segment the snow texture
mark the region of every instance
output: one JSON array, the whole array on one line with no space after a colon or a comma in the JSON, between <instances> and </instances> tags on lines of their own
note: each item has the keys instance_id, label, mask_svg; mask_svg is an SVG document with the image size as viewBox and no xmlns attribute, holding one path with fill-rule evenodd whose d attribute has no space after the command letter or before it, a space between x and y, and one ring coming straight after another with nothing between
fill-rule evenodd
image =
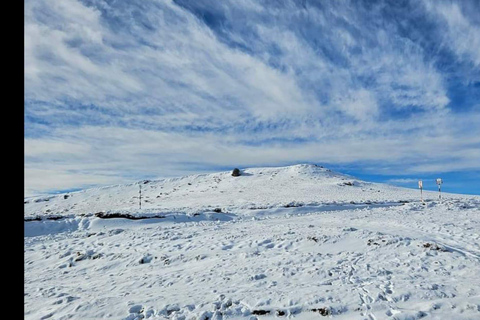
<instances>
[{"instance_id":1,"label":"snow texture","mask_svg":"<svg viewBox=\"0 0 480 320\"><path fill-rule=\"evenodd\" d=\"M230 172L202 175L93 189L59 195L25 199L24 260L24 319L264 319L284 318L307 319L331 318L338 319L480 319L480 197L450 194L424 193L425 203L420 202L419 191L366 182L313 165L297 165L288 167L244 169L239 177L232 177ZM142 184L142 210L138 208L138 184Z\"/></svg>"}]
</instances>

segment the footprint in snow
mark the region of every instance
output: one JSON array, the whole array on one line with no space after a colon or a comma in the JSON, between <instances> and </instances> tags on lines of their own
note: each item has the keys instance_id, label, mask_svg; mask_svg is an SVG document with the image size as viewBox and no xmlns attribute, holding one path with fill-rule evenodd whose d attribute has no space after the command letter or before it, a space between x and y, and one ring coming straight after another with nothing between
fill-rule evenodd
<instances>
[{"instance_id":1,"label":"footprint in snow","mask_svg":"<svg viewBox=\"0 0 480 320\"><path fill-rule=\"evenodd\" d=\"M148 254L146 255L145 255L141 258L139 259L139 263L142 264L150 263L152 261L153 257L152 255Z\"/></svg>"},{"instance_id":2,"label":"footprint in snow","mask_svg":"<svg viewBox=\"0 0 480 320\"><path fill-rule=\"evenodd\" d=\"M138 320L150 317L154 315L154 310L150 309L149 309L145 311L145 308L141 305L137 304L132 306L128 309L129 315L123 320Z\"/></svg>"},{"instance_id":3,"label":"footprint in snow","mask_svg":"<svg viewBox=\"0 0 480 320\"><path fill-rule=\"evenodd\" d=\"M267 277L265 274L258 274L253 276L249 279L254 280L259 280L263 279Z\"/></svg>"}]
</instances>

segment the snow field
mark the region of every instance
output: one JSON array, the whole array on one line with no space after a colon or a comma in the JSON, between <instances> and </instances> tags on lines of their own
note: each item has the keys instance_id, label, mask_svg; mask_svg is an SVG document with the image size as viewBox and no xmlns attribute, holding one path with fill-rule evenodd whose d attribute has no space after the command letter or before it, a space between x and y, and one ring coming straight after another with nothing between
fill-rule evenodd
<instances>
[{"instance_id":1,"label":"snow field","mask_svg":"<svg viewBox=\"0 0 480 320\"><path fill-rule=\"evenodd\" d=\"M93 216L80 218L71 228L25 237L25 319L228 319L267 319L280 318L317 319L325 317L339 319L480 319L480 198L461 198L429 202L425 205L415 202L395 206L375 207L329 211L298 211L299 207L265 209L259 216L245 214L225 221L156 219L148 220L100 219ZM47 221L32 221L24 224L41 225Z\"/></svg>"}]
</instances>

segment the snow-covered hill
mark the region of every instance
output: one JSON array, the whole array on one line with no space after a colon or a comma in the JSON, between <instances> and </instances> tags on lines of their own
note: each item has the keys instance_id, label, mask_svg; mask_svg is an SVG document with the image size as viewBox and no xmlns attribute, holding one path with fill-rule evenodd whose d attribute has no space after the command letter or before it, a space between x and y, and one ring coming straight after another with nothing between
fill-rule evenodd
<instances>
[{"instance_id":1,"label":"snow-covered hill","mask_svg":"<svg viewBox=\"0 0 480 320\"><path fill-rule=\"evenodd\" d=\"M231 171L92 189L53 196L25 199L24 268L24 319L116 319L120 320L163 319L203 320L210 319L317 319L325 317L335 319L480 319L480 196L444 194L440 200L436 192L424 192L425 203L420 202L418 191L362 181L312 165L297 165L288 167L244 169L240 177L231 177ZM142 209L138 208L138 192L141 185L143 198Z\"/></svg>"},{"instance_id":2,"label":"snow-covered hill","mask_svg":"<svg viewBox=\"0 0 480 320\"><path fill-rule=\"evenodd\" d=\"M188 215L219 209L225 212L240 214L246 209L264 209L289 206L310 206L352 204L389 203L405 201L419 201L420 194L418 190L402 188L376 183L369 183L315 165L301 164L284 167L243 169L240 177L233 177L230 171L211 174L196 175L153 181L142 181L132 184L89 189L77 192L25 199L25 218L38 217L83 215L100 212L109 212L138 215L155 214L184 213ZM436 199L439 195L434 192L424 192L425 199ZM139 192L142 188L142 209L139 208ZM461 198L463 196L444 194L445 198Z\"/></svg>"}]
</instances>

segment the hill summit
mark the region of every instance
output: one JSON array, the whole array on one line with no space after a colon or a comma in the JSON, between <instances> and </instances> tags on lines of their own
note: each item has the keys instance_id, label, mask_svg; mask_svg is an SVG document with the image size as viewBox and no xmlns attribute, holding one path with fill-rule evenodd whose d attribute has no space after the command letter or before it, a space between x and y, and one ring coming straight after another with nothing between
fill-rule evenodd
<instances>
[{"instance_id":1,"label":"hill summit","mask_svg":"<svg viewBox=\"0 0 480 320\"><path fill-rule=\"evenodd\" d=\"M199 212L219 208L228 211L243 209L265 208L310 205L385 202L407 201L419 198L416 190L395 187L383 184L365 182L348 175L338 173L314 164L298 164L284 167L265 167L240 169L240 176L232 176L232 171L195 175L157 180L144 180L129 184L87 189L80 191L25 199L25 216L52 215L75 215L111 211L132 213L145 212ZM139 192L141 188L142 194L142 206L140 211Z\"/></svg>"}]
</instances>

